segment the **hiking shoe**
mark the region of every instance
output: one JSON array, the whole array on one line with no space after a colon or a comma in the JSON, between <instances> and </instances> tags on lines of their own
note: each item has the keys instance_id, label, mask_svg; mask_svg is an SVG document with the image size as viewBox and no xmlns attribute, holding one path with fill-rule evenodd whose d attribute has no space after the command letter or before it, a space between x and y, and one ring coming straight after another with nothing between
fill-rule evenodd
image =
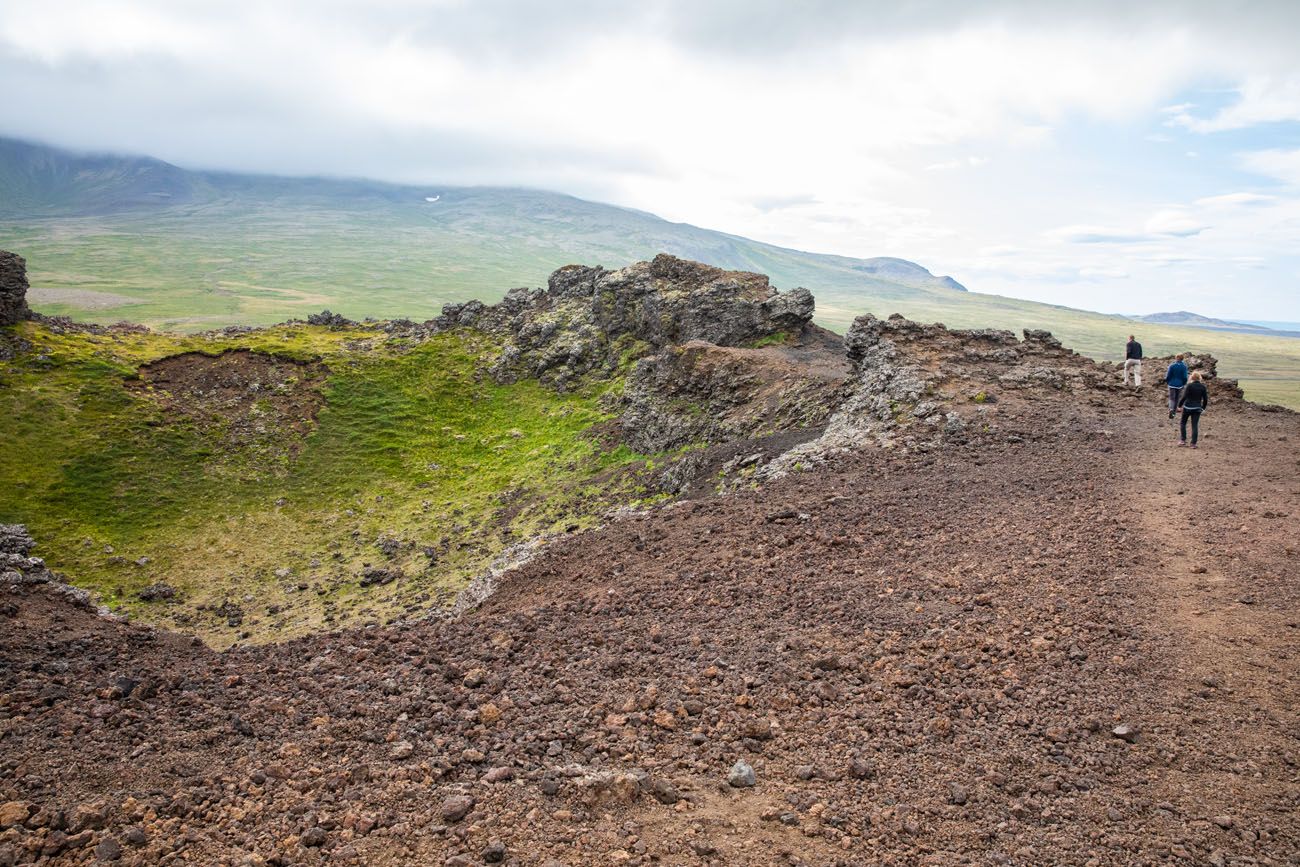
<instances>
[{"instance_id":1,"label":"hiking shoe","mask_svg":"<svg viewBox=\"0 0 1300 867\"><path fill-rule=\"evenodd\" d=\"M1198 447L1198 445L1194 443L1190 446L1193 449L1197 449Z\"/></svg>"},{"instance_id":2,"label":"hiking shoe","mask_svg":"<svg viewBox=\"0 0 1300 867\"><path fill-rule=\"evenodd\" d=\"M1185 447L1188 445L1186 441L1179 441L1177 444L1178 447Z\"/></svg>"},{"instance_id":3,"label":"hiking shoe","mask_svg":"<svg viewBox=\"0 0 1300 867\"><path fill-rule=\"evenodd\" d=\"M1168 414L1168 419L1173 419L1175 416L1175 412L1174 410L1170 410Z\"/></svg>"}]
</instances>

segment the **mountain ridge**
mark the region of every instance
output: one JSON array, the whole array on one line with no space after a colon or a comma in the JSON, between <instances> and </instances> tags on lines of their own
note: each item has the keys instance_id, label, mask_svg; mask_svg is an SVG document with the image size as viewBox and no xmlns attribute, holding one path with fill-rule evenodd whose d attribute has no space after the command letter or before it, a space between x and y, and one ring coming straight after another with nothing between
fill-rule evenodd
<instances>
[{"instance_id":1,"label":"mountain ridge","mask_svg":"<svg viewBox=\"0 0 1300 867\"><path fill-rule=\"evenodd\" d=\"M565 193L537 188L493 185L405 184L363 178L322 175L288 176L215 170L189 170L152 157L75 151L0 136L0 219L20 217L80 217L119 214L184 205L204 205L221 196L328 198L364 202L371 198L398 204L450 205L478 195L509 194L526 199L543 199L575 203L581 207L615 210L658 225L662 230L717 237L748 247L827 260L887 281L965 291L965 287L950 276L936 275L917 263L898 257L856 258L783 247L688 223L670 221L644 210L594 201ZM120 197L112 200L108 186L116 182L121 188ZM736 262L722 261L720 267L736 267ZM426 202L431 194L439 196L438 202Z\"/></svg>"},{"instance_id":2,"label":"mountain ridge","mask_svg":"<svg viewBox=\"0 0 1300 867\"><path fill-rule=\"evenodd\" d=\"M1239 332L1269 336L1300 337L1300 331L1285 330L1251 323L1225 320L1206 316L1185 310L1181 310L1133 316L1134 320L1146 323L1186 325L1192 327Z\"/></svg>"}]
</instances>

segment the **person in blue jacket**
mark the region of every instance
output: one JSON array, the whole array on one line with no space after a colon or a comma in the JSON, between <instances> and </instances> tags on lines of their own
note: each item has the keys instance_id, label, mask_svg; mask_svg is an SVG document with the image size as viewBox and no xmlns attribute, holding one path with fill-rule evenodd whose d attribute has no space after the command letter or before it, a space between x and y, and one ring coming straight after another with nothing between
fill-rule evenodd
<instances>
[{"instance_id":1,"label":"person in blue jacket","mask_svg":"<svg viewBox=\"0 0 1300 867\"><path fill-rule=\"evenodd\" d=\"M1168 389L1168 399L1169 416L1171 420L1176 414L1183 389L1187 385L1189 378L1189 370L1184 360L1186 355L1180 353L1176 357L1175 361L1168 366L1164 379Z\"/></svg>"}]
</instances>

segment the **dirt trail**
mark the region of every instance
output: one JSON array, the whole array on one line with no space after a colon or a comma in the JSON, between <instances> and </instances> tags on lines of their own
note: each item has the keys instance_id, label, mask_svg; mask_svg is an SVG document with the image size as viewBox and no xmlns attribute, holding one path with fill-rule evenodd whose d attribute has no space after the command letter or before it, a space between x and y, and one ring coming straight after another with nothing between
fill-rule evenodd
<instances>
[{"instance_id":1,"label":"dirt trail","mask_svg":"<svg viewBox=\"0 0 1300 867\"><path fill-rule=\"evenodd\" d=\"M337 633L219 654L164 634L102 620L36 589L6 595L0 621L0 819L0 862L91 864L102 850L126 864L321 865L634 864L1300 864L1296 523L1300 502L1293 445L1300 440L1300 417L1233 405L1208 415L1203 449L1178 451L1152 397L1102 395L1088 401L1047 396L1014 404L997 429L925 454L871 449L733 496L670 505L576 536L519 569L477 612L456 621ZM753 765L757 785L733 789L726 776L737 759ZM1117 723L1140 731L1116 737Z\"/></svg>"},{"instance_id":2,"label":"dirt trail","mask_svg":"<svg viewBox=\"0 0 1300 867\"><path fill-rule=\"evenodd\" d=\"M1150 618L1165 627L1170 679L1162 706L1155 705L1173 741L1162 783L1171 823L1181 820L1226 833L1223 849L1211 853L1210 863L1226 863L1231 844L1253 844L1266 829L1300 823L1300 613L1300 462L1297 458L1300 430L1294 415L1212 410L1205 415L1200 449L1178 447L1176 422L1130 420L1127 502L1148 548L1145 564Z\"/></svg>"}]
</instances>

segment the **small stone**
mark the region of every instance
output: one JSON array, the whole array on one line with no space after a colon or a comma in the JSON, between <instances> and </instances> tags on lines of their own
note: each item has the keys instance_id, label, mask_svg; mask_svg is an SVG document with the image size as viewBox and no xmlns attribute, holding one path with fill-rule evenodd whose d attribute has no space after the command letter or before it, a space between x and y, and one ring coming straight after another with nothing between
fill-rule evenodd
<instances>
[{"instance_id":1,"label":"small stone","mask_svg":"<svg viewBox=\"0 0 1300 867\"><path fill-rule=\"evenodd\" d=\"M300 836L300 844L305 847L316 848L323 846L326 841L326 832L319 826L311 827Z\"/></svg>"},{"instance_id":2,"label":"small stone","mask_svg":"<svg viewBox=\"0 0 1300 867\"><path fill-rule=\"evenodd\" d=\"M498 706L490 702L479 708L479 719L485 725L492 725L501 719L502 713Z\"/></svg>"},{"instance_id":3,"label":"small stone","mask_svg":"<svg viewBox=\"0 0 1300 867\"><path fill-rule=\"evenodd\" d=\"M717 850L715 846L710 841L703 839L692 841L692 850L698 855L707 856L716 854Z\"/></svg>"},{"instance_id":4,"label":"small stone","mask_svg":"<svg viewBox=\"0 0 1300 867\"><path fill-rule=\"evenodd\" d=\"M1140 733L1140 729L1137 725L1124 724L1115 726L1112 730L1112 735L1129 743L1135 743Z\"/></svg>"},{"instance_id":5,"label":"small stone","mask_svg":"<svg viewBox=\"0 0 1300 867\"><path fill-rule=\"evenodd\" d=\"M399 741L391 745L390 753L394 759L402 760L410 757L414 751L414 746L408 741Z\"/></svg>"},{"instance_id":6,"label":"small stone","mask_svg":"<svg viewBox=\"0 0 1300 867\"><path fill-rule=\"evenodd\" d=\"M484 781L490 783L494 783L510 781L514 778L514 772L513 768L506 766L498 766L490 769L483 777Z\"/></svg>"},{"instance_id":7,"label":"small stone","mask_svg":"<svg viewBox=\"0 0 1300 867\"><path fill-rule=\"evenodd\" d=\"M19 801L11 801L0 805L0 829L8 828L20 825L26 821L31 812L30 806L27 802Z\"/></svg>"},{"instance_id":8,"label":"small stone","mask_svg":"<svg viewBox=\"0 0 1300 867\"><path fill-rule=\"evenodd\" d=\"M97 860L103 862L110 862L119 860L122 856L123 850L116 840L110 837L106 837L95 846L94 853Z\"/></svg>"},{"instance_id":9,"label":"small stone","mask_svg":"<svg viewBox=\"0 0 1300 867\"><path fill-rule=\"evenodd\" d=\"M650 792L653 797L661 803L668 805L676 804L681 798L680 794L670 782L661 778L655 778L650 785Z\"/></svg>"},{"instance_id":10,"label":"small stone","mask_svg":"<svg viewBox=\"0 0 1300 867\"><path fill-rule=\"evenodd\" d=\"M959 806L967 804L968 799L968 794L964 787L956 782L949 783L949 800L951 804Z\"/></svg>"},{"instance_id":11,"label":"small stone","mask_svg":"<svg viewBox=\"0 0 1300 867\"><path fill-rule=\"evenodd\" d=\"M1227 830L1231 829L1235 823L1231 816L1221 815L1213 818L1211 821L1216 825L1222 829Z\"/></svg>"},{"instance_id":12,"label":"small stone","mask_svg":"<svg viewBox=\"0 0 1300 867\"><path fill-rule=\"evenodd\" d=\"M465 795L455 795L447 798L442 802L439 812L444 821L451 823L457 822L464 818L475 805L475 801L472 797Z\"/></svg>"},{"instance_id":13,"label":"small stone","mask_svg":"<svg viewBox=\"0 0 1300 867\"><path fill-rule=\"evenodd\" d=\"M849 775L856 779L874 779L877 774L876 766L872 761L860 758L855 758L851 760L849 767Z\"/></svg>"},{"instance_id":14,"label":"small stone","mask_svg":"<svg viewBox=\"0 0 1300 867\"><path fill-rule=\"evenodd\" d=\"M756 785L756 775L753 768L747 763L742 760L736 762L729 772L727 780L730 786L738 788L743 787L752 787Z\"/></svg>"},{"instance_id":15,"label":"small stone","mask_svg":"<svg viewBox=\"0 0 1300 867\"><path fill-rule=\"evenodd\" d=\"M507 851L506 847L500 840L493 840L482 850L481 854L482 860L486 863L501 863L505 858Z\"/></svg>"}]
</instances>

